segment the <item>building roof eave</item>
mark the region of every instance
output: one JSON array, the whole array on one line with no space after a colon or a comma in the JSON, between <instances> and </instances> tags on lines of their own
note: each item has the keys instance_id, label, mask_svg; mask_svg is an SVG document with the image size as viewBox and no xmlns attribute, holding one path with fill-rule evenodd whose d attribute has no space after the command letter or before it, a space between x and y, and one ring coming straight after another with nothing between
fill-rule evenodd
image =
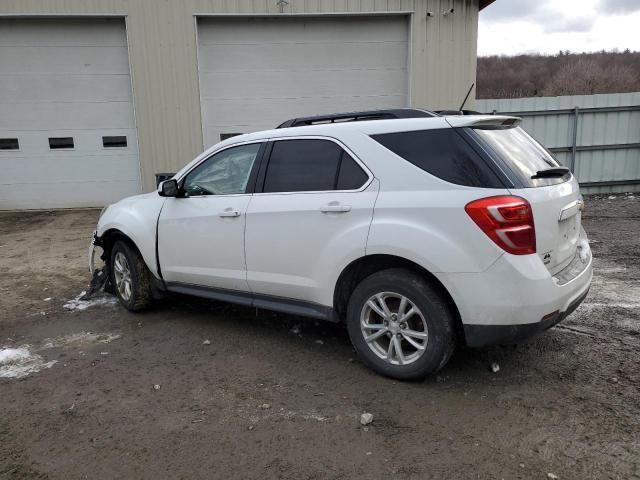
<instances>
[{"instance_id":1,"label":"building roof eave","mask_svg":"<svg viewBox=\"0 0 640 480\"><path fill-rule=\"evenodd\" d=\"M482 10L491 4L495 2L495 0L480 0L479 3L479 10Z\"/></svg>"}]
</instances>

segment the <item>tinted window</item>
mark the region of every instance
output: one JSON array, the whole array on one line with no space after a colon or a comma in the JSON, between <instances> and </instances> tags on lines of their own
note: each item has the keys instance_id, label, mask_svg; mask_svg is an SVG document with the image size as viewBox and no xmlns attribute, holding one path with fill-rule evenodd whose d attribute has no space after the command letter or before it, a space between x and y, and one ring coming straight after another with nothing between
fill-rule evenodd
<instances>
[{"instance_id":1,"label":"tinted window","mask_svg":"<svg viewBox=\"0 0 640 480\"><path fill-rule=\"evenodd\" d=\"M337 190L353 190L358 189L363 186L368 179L367 175L357 163L345 152L343 152L336 187Z\"/></svg>"},{"instance_id":2,"label":"tinted window","mask_svg":"<svg viewBox=\"0 0 640 480\"><path fill-rule=\"evenodd\" d=\"M49 145L49 149L74 149L74 141L72 137L48 137Z\"/></svg>"},{"instance_id":3,"label":"tinted window","mask_svg":"<svg viewBox=\"0 0 640 480\"><path fill-rule=\"evenodd\" d=\"M127 136L102 136L103 148L123 148L127 147Z\"/></svg>"},{"instance_id":4,"label":"tinted window","mask_svg":"<svg viewBox=\"0 0 640 480\"><path fill-rule=\"evenodd\" d=\"M382 134L371 136L377 141L397 155L423 170L443 180L456 184L468 186L491 188L502 188L503 184L487 164L471 146L452 128Z\"/></svg>"},{"instance_id":5,"label":"tinted window","mask_svg":"<svg viewBox=\"0 0 640 480\"><path fill-rule=\"evenodd\" d=\"M276 141L273 146L265 178L263 192L281 192L320 191L333 190L336 182L339 163L343 149L333 142L325 140L310 140L290 140Z\"/></svg>"},{"instance_id":6,"label":"tinted window","mask_svg":"<svg viewBox=\"0 0 640 480\"><path fill-rule=\"evenodd\" d=\"M527 187L550 185L566 181L571 177L568 173L563 176L534 179L530 178L539 171L560 166L551 153L519 127L514 128L493 130L474 129L475 134L488 145L489 149L503 161L522 181Z\"/></svg>"},{"instance_id":7,"label":"tinted window","mask_svg":"<svg viewBox=\"0 0 640 480\"><path fill-rule=\"evenodd\" d=\"M229 148L211 156L188 174L183 185L185 196L234 194L245 193L251 171L261 144L249 144Z\"/></svg>"},{"instance_id":8,"label":"tinted window","mask_svg":"<svg viewBox=\"0 0 640 480\"><path fill-rule=\"evenodd\" d=\"M0 138L0 150L18 150L19 148L19 143L18 138Z\"/></svg>"}]
</instances>

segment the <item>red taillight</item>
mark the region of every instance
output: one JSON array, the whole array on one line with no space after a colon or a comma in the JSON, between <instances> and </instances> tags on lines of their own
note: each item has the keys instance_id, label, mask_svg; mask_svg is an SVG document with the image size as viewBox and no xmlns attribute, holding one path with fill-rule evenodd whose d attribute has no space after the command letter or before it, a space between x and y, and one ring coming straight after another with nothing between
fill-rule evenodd
<instances>
[{"instance_id":1,"label":"red taillight","mask_svg":"<svg viewBox=\"0 0 640 480\"><path fill-rule=\"evenodd\" d=\"M515 255L536 254L536 243L535 230L531 206L525 199L515 196L494 196L473 201L465 206L465 211L490 239L507 252Z\"/></svg>"}]
</instances>

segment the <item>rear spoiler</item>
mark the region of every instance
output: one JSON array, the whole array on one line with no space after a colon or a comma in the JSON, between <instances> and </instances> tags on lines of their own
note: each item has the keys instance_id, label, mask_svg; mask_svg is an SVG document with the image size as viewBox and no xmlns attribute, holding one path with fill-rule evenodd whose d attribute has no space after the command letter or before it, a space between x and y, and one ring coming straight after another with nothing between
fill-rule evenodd
<instances>
[{"instance_id":1,"label":"rear spoiler","mask_svg":"<svg viewBox=\"0 0 640 480\"><path fill-rule=\"evenodd\" d=\"M510 116L489 115L467 116L459 116L449 116L445 117L446 121L453 127L466 127L470 128L491 130L515 128L520 125L522 118Z\"/></svg>"}]
</instances>

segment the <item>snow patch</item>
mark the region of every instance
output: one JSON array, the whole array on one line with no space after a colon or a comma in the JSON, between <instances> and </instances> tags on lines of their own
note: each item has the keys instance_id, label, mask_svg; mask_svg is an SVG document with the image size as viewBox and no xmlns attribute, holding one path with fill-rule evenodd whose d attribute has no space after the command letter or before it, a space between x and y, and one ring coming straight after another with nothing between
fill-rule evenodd
<instances>
[{"instance_id":1,"label":"snow patch","mask_svg":"<svg viewBox=\"0 0 640 480\"><path fill-rule=\"evenodd\" d=\"M98 294L86 300L82 299L85 294L86 296L86 291L82 291L78 296L64 304L64 308L71 311L83 311L91 307L100 305L109 306L117 304L117 298L114 296L106 294Z\"/></svg>"},{"instance_id":2,"label":"snow patch","mask_svg":"<svg viewBox=\"0 0 640 480\"><path fill-rule=\"evenodd\" d=\"M585 302L582 306L589 308L603 307L610 308L635 309L640 308L640 302Z\"/></svg>"},{"instance_id":3,"label":"snow patch","mask_svg":"<svg viewBox=\"0 0 640 480\"><path fill-rule=\"evenodd\" d=\"M42 348L44 349L65 347L70 346L82 346L99 343L106 344L120 337L122 335L109 333L99 334L88 332L79 332L81 333L76 333L44 340Z\"/></svg>"},{"instance_id":4,"label":"snow patch","mask_svg":"<svg viewBox=\"0 0 640 480\"><path fill-rule=\"evenodd\" d=\"M0 378L21 378L33 373L49 368L54 365L57 361L55 360L47 362L40 355L32 353L28 344L17 348L0 348Z\"/></svg>"},{"instance_id":5,"label":"snow patch","mask_svg":"<svg viewBox=\"0 0 640 480\"><path fill-rule=\"evenodd\" d=\"M591 253L590 247L587 239L585 238L581 238L577 246L580 259L583 263L587 262L589 257Z\"/></svg>"},{"instance_id":6,"label":"snow patch","mask_svg":"<svg viewBox=\"0 0 640 480\"><path fill-rule=\"evenodd\" d=\"M18 348L5 348L0 351L0 364L6 364L24 360L30 356L30 353L28 349L23 347Z\"/></svg>"},{"instance_id":7,"label":"snow patch","mask_svg":"<svg viewBox=\"0 0 640 480\"><path fill-rule=\"evenodd\" d=\"M596 273L601 275L605 274L622 273L627 271L627 267L619 266L613 266L609 267L598 267Z\"/></svg>"}]
</instances>

